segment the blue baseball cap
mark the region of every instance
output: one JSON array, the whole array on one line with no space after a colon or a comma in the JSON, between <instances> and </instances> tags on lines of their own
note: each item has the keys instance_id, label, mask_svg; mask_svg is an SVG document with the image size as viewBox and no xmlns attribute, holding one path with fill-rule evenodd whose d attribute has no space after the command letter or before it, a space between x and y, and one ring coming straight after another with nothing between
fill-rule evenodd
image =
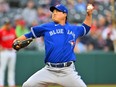
<instances>
[{"instance_id":1,"label":"blue baseball cap","mask_svg":"<svg viewBox=\"0 0 116 87\"><path fill-rule=\"evenodd\" d=\"M51 6L50 9L50 10L52 13L55 9L65 13L68 14L68 10L64 5L60 4L59 4L55 6Z\"/></svg>"}]
</instances>

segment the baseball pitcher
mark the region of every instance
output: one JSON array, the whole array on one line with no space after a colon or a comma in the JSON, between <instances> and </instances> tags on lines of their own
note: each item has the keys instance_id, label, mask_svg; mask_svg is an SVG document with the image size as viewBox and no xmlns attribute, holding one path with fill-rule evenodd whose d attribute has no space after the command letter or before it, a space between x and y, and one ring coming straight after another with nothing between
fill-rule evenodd
<instances>
[{"instance_id":1,"label":"baseball pitcher","mask_svg":"<svg viewBox=\"0 0 116 87\"><path fill-rule=\"evenodd\" d=\"M22 48L23 48L29 44L32 40L33 39L42 36L44 37L45 47L45 53L46 53L45 57L45 61L44 61L46 65L45 67L38 71L33 75L24 83L22 87L46 87L50 84L56 84L60 85L64 87L87 87L86 85L78 74L79 73L75 70L75 66L74 63L76 60L76 58L73 50L75 45L76 39L85 35L88 33L91 27L92 21L92 14L94 7L90 4L88 4L87 9L87 14L85 19L83 23L79 26L70 24L67 20L68 16L68 9L62 4L61 4L54 6L50 7L50 11L52 12L52 22L46 23L41 25L35 26L31 28L31 32L24 35L23 35L15 40L13 46L14 49L19 50Z\"/></svg>"}]
</instances>

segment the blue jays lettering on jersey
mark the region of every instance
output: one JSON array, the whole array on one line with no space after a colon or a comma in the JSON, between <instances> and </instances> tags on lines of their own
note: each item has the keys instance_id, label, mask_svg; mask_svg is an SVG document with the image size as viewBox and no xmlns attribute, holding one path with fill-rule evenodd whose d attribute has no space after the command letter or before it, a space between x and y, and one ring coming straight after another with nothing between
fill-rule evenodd
<instances>
[{"instance_id":1,"label":"blue jays lettering on jersey","mask_svg":"<svg viewBox=\"0 0 116 87\"><path fill-rule=\"evenodd\" d=\"M46 54L45 59L45 64L46 62L57 63L61 63L71 61L75 61L76 59L75 55L73 49L74 51L74 48L76 41L77 38L87 34L89 32L90 28L90 27L85 24L83 24L79 26L70 24L67 21L65 25L61 25L54 22L51 22L37 26L31 28L31 32L27 34L24 35L28 38L32 37L35 38L42 36L44 37L45 49L46 52L44 53Z\"/></svg>"}]
</instances>

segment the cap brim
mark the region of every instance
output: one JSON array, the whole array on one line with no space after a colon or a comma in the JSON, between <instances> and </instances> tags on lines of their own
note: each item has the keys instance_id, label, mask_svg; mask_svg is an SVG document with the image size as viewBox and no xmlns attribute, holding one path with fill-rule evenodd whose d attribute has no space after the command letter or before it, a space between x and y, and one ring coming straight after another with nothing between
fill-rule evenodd
<instances>
[{"instance_id":1,"label":"cap brim","mask_svg":"<svg viewBox=\"0 0 116 87\"><path fill-rule=\"evenodd\" d=\"M60 11L60 10L53 6L52 7L51 5L50 10L52 13L55 9Z\"/></svg>"}]
</instances>

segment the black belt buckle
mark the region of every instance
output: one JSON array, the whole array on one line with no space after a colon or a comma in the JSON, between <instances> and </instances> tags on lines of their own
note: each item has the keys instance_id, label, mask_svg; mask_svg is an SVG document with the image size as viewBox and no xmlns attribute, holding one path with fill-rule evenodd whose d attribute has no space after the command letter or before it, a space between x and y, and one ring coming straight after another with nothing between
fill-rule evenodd
<instances>
[{"instance_id":1,"label":"black belt buckle","mask_svg":"<svg viewBox=\"0 0 116 87\"><path fill-rule=\"evenodd\" d=\"M70 66L72 64L72 60L71 62L67 62L66 67Z\"/></svg>"},{"instance_id":2,"label":"black belt buckle","mask_svg":"<svg viewBox=\"0 0 116 87\"><path fill-rule=\"evenodd\" d=\"M47 63L48 66L55 67L59 68L68 67L72 64L72 61L64 63L62 63L56 64L58 63L55 64L51 63Z\"/></svg>"}]
</instances>

